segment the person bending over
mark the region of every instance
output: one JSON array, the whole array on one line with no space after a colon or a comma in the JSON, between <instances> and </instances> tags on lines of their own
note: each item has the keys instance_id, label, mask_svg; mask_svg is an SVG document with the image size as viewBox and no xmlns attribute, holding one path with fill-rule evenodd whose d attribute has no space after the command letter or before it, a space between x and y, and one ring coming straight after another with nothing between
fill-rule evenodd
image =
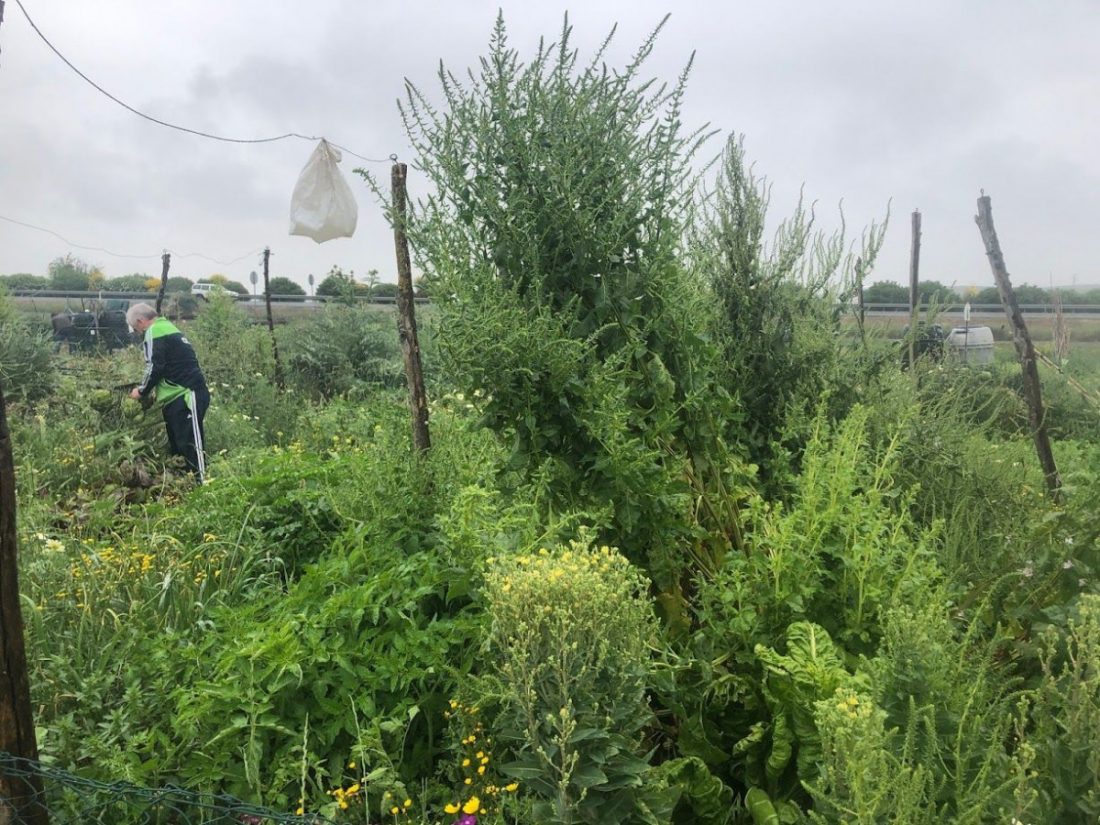
<instances>
[{"instance_id":1,"label":"person bending over","mask_svg":"<svg viewBox=\"0 0 1100 825\"><path fill-rule=\"evenodd\" d=\"M162 408L171 453L183 457L190 471L198 476L199 483L203 482L205 474L203 438L203 420L210 401L210 394L193 347L176 326L167 319L158 315L153 307L144 303L131 305L126 314L128 325L144 336L143 347L146 366L141 384L130 392L131 397L139 400L153 393Z\"/></svg>"}]
</instances>

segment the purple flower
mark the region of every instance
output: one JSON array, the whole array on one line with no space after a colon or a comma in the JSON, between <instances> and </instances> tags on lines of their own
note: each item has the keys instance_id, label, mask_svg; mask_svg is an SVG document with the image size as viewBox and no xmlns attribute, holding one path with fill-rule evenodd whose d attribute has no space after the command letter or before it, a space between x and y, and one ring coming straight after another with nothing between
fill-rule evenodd
<instances>
[{"instance_id":1,"label":"purple flower","mask_svg":"<svg viewBox=\"0 0 1100 825\"><path fill-rule=\"evenodd\" d=\"M470 814L463 814L460 818L453 823L453 825L477 825L477 819L476 815Z\"/></svg>"}]
</instances>

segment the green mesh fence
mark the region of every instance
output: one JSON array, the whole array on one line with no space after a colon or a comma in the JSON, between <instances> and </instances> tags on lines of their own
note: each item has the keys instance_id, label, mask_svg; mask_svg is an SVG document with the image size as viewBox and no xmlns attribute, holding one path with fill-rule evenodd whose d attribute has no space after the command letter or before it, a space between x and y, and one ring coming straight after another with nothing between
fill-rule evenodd
<instances>
[{"instance_id":1,"label":"green mesh fence","mask_svg":"<svg viewBox=\"0 0 1100 825\"><path fill-rule=\"evenodd\" d=\"M290 822L299 825L330 825L333 821L317 814L296 815L272 810L241 801L231 796L200 793L173 786L146 788L126 782L106 783L88 779L58 768L0 752L0 822L13 824L42 821L36 816L44 808L51 825L103 823L107 825L273 825Z\"/></svg>"}]
</instances>

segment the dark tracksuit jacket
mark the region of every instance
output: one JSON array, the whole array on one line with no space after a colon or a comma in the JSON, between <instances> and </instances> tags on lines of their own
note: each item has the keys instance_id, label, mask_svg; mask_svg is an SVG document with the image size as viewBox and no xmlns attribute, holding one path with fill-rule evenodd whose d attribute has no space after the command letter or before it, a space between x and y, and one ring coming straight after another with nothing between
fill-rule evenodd
<instances>
[{"instance_id":1,"label":"dark tracksuit jacket","mask_svg":"<svg viewBox=\"0 0 1100 825\"><path fill-rule=\"evenodd\" d=\"M203 449L203 420L211 398L193 348L177 327L163 317L158 317L146 331L143 344L146 368L138 391L143 397L154 391L158 402L162 407L171 453L183 456L189 468L203 479L205 468Z\"/></svg>"}]
</instances>

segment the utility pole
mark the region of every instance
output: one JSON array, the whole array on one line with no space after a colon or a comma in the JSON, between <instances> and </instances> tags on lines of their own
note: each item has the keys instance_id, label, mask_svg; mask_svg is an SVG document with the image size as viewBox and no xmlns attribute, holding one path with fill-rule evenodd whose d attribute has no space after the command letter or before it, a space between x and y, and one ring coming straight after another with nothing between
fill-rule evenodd
<instances>
[{"instance_id":1,"label":"utility pole","mask_svg":"<svg viewBox=\"0 0 1100 825\"><path fill-rule=\"evenodd\" d=\"M37 761L38 755L31 707L22 616L19 597L15 475L13 453L2 384L0 384L0 750L18 759ZM0 774L0 823L27 823L31 825L47 825L41 776L33 772L26 776Z\"/></svg>"},{"instance_id":2,"label":"utility pole","mask_svg":"<svg viewBox=\"0 0 1100 825\"><path fill-rule=\"evenodd\" d=\"M983 192L978 200L978 214L975 218L987 253L1005 313L1013 330L1013 340L1022 371L1024 396L1028 406L1030 428L1051 499L1056 502L1061 502L1061 483L1046 427L1038 372L1036 362L1037 356L1010 280L993 222L990 197Z\"/></svg>"},{"instance_id":3,"label":"utility pole","mask_svg":"<svg viewBox=\"0 0 1100 825\"><path fill-rule=\"evenodd\" d=\"M264 248L263 255L263 273L267 323L272 345L277 387L284 390L285 386L274 328L269 279L269 262L271 254L269 246Z\"/></svg>"},{"instance_id":4,"label":"utility pole","mask_svg":"<svg viewBox=\"0 0 1100 825\"><path fill-rule=\"evenodd\" d=\"M406 164L394 163L391 174L393 219L398 281L397 301L398 313L398 331L403 354L409 393L409 406L412 419L413 443L417 450L423 452L431 448L428 425L428 409L420 357L415 316L410 257L406 229L407 219Z\"/></svg>"}]
</instances>

